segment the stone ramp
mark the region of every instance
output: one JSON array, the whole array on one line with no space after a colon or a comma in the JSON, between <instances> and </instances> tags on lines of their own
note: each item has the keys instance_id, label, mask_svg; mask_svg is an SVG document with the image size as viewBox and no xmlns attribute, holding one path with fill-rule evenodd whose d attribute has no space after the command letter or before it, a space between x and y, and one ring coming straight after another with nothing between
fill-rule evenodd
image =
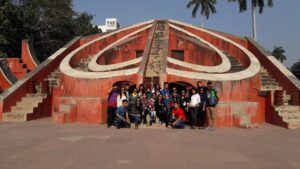
<instances>
[{"instance_id":1,"label":"stone ramp","mask_svg":"<svg viewBox=\"0 0 300 169\"><path fill-rule=\"evenodd\" d=\"M167 33L167 22L165 21L158 21L156 25L156 31L155 29L154 37L152 43L148 60L148 63L146 69L146 77L156 77L161 75L164 69L164 62L166 62L166 57L168 56L164 56L165 52L164 50L168 49L167 45L166 47L165 44L165 40L167 36L170 36Z\"/></svg>"}]
</instances>

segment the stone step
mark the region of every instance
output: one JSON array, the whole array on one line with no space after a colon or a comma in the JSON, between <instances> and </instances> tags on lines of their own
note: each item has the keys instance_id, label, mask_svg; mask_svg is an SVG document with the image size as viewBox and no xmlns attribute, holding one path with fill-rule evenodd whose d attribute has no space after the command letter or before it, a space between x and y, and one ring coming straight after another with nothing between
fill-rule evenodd
<instances>
[{"instance_id":1,"label":"stone step","mask_svg":"<svg viewBox=\"0 0 300 169\"><path fill-rule=\"evenodd\" d=\"M287 123L296 122L300 122L300 118L296 117L297 118L291 117L283 117L282 120Z\"/></svg>"},{"instance_id":2,"label":"stone step","mask_svg":"<svg viewBox=\"0 0 300 169\"><path fill-rule=\"evenodd\" d=\"M245 69L245 66L238 64L240 65L231 65L231 68L238 68Z\"/></svg>"},{"instance_id":3,"label":"stone step","mask_svg":"<svg viewBox=\"0 0 300 169\"><path fill-rule=\"evenodd\" d=\"M272 80L271 79L275 80L273 77L269 76L267 76L261 75L261 79L270 80L268 79Z\"/></svg>"},{"instance_id":4,"label":"stone step","mask_svg":"<svg viewBox=\"0 0 300 169\"><path fill-rule=\"evenodd\" d=\"M237 71L244 70L246 68L237 67L233 67L229 70Z\"/></svg>"},{"instance_id":5,"label":"stone step","mask_svg":"<svg viewBox=\"0 0 300 169\"><path fill-rule=\"evenodd\" d=\"M254 128L258 128L259 125L256 123L243 123L245 124L241 124L242 129L243 128L250 129Z\"/></svg>"},{"instance_id":6,"label":"stone step","mask_svg":"<svg viewBox=\"0 0 300 169\"><path fill-rule=\"evenodd\" d=\"M289 128L287 129L300 129L300 121L296 121L294 122L289 122L287 127Z\"/></svg>"},{"instance_id":7,"label":"stone step","mask_svg":"<svg viewBox=\"0 0 300 169\"><path fill-rule=\"evenodd\" d=\"M25 107L26 106L13 106L11 109L12 112L32 112L34 108L38 107L38 104L34 104L36 105L29 105Z\"/></svg>"},{"instance_id":8,"label":"stone step","mask_svg":"<svg viewBox=\"0 0 300 169\"><path fill-rule=\"evenodd\" d=\"M260 71L260 74L263 75L269 75L270 77L270 74L266 71Z\"/></svg>"},{"instance_id":9,"label":"stone step","mask_svg":"<svg viewBox=\"0 0 300 169\"><path fill-rule=\"evenodd\" d=\"M264 81L275 81L277 80L269 76L267 77L261 77L261 80Z\"/></svg>"},{"instance_id":10,"label":"stone step","mask_svg":"<svg viewBox=\"0 0 300 169\"><path fill-rule=\"evenodd\" d=\"M27 102L17 102L16 106L12 106L15 107L25 108L30 107L35 107L39 104L37 103L40 103L44 100L40 99L42 100L36 100L31 102L27 101L29 102L25 101Z\"/></svg>"},{"instance_id":11,"label":"stone step","mask_svg":"<svg viewBox=\"0 0 300 169\"><path fill-rule=\"evenodd\" d=\"M60 75L50 75L46 77L48 78L46 79L58 79Z\"/></svg>"},{"instance_id":12,"label":"stone step","mask_svg":"<svg viewBox=\"0 0 300 169\"><path fill-rule=\"evenodd\" d=\"M266 80L262 79L261 82L262 84L269 83L275 83L279 84L277 81L273 80L268 80L270 79Z\"/></svg>"},{"instance_id":13,"label":"stone step","mask_svg":"<svg viewBox=\"0 0 300 169\"><path fill-rule=\"evenodd\" d=\"M23 97L20 102L34 102L43 100L45 98L47 97L35 97L37 98L31 97L33 98L29 97Z\"/></svg>"},{"instance_id":14,"label":"stone step","mask_svg":"<svg viewBox=\"0 0 300 169\"><path fill-rule=\"evenodd\" d=\"M262 82L262 86L279 86L279 83L278 82L274 82L266 81L268 82L264 81L266 82Z\"/></svg>"},{"instance_id":15,"label":"stone step","mask_svg":"<svg viewBox=\"0 0 300 169\"><path fill-rule=\"evenodd\" d=\"M300 112L283 112L279 111L278 113L282 118L291 119L296 119L300 120Z\"/></svg>"},{"instance_id":16,"label":"stone step","mask_svg":"<svg viewBox=\"0 0 300 169\"><path fill-rule=\"evenodd\" d=\"M33 113L34 109L35 108L39 106L39 103L42 103L43 101L47 96L46 94L27 94L26 97L21 98L21 101L17 102L16 105L11 107L11 112L8 112L6 116L9 118L10 116L12 120L10 121L24 121L24 118L26 122L26 120L23 114ZM16 119L18 120L13 120Z\"/></svg>"},{"instance_id":17,"label":"stone step","mask_svg":"<svg viewBox=\"0 0 300 169\"><path fill-rule=\"evenodd\" d=\"M276 79L275 79L271 76L267 76L261 75L261 80L271 80L272 82L272 80L276 81Z\"/></svg>"},{"instance_id":18,"label":"stone step","mask_svg":"<svg viewBox=\"0 0 300 169\"><path fill-rule=\"evenodd\" d=\"M30 113L14 112L5 112L7 113L3 113L3 119L1 120L8 122L23 122L27 121L27 115Z\"/></svg>"},{"instance_id":19,"label":"stone step","mask_svg":"<svg viewBox=\"0 0 300 169\"><path fill-rule=\"evenodd\" d=\"M27 96L22 98L35 97L39 97L46 98L47 96L47 94L35 94L29 93L25 95Z\"/></svg>"},{"instance_id":20,"label":"stone step","mask_svg":"<svg viewBox=\"0 0 300 169\"><path fill-rule=\"evenodd\" d=\"M268 85L264 85L266 86L261 86L260 91L263 91L261 92L266 91L272 91L275 90L273 91L278 90L282 90L282 87L278 86Z\"/></svg>"},{"instance_id":21,"label":"stone step","mask_svg":"<svg viewBox=\"0 0 300 169\"><path fill-rule=\"evenodd\" d=\"M263 73L268 73L268 71L263 67L262 66L260 72Z\"/></svg>"},{"instance_id":22,"label":"stone step","mask_svg":"<svg viewBox=\"0 0 300 169\"><path fill-rule=\"evenodd\" d=\"M300 119L289 119L285 121L288 123L300 123Z\"/></svg>"},{"instance_id":23,"label":"stone step","mask_svg":"<svg viewBox=\"0 0 300 169\"><path fill-rule=\"evenodd\" d=\"M277 111L299 111L300 114L300 106L294 106L290 105L288 106L279 106L274 109Z\"/></svg>"}]
</instances>

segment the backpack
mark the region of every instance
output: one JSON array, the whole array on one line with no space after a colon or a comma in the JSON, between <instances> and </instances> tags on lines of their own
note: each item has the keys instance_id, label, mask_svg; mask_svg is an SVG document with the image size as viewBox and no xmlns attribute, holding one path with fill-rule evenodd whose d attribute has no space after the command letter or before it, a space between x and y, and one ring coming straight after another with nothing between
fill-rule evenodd
<instances>
[{"instance_id":1,"label":"backpack","mask_svg":"<svg viewBox=\"0 0 300 169\"><path fill-rule=\"evenodd\" d=\"M215 90L213 88L210 92L210 98L209 96L208 101L210 106L214 106L218 104L219 99Z\"/></svg>"}]
</instances>

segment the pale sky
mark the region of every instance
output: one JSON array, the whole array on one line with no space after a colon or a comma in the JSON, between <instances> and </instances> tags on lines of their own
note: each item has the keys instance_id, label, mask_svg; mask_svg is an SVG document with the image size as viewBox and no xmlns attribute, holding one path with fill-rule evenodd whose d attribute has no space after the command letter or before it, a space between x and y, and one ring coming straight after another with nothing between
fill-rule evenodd
<instances>
[{"instance_id":1,"label":"pale sky","mask_svg":"<svg viewBox=\"0 0 300 169\"><path fill-rule=\"evenodd\" d=\"M122 28L123 27L151 19L174 19L196 25L200 25L200 17L192 18L191 15L192 9L186 9L187 0L111 0L107 1L91 0L74 0L73 4L76 11L83 12L85 11L94 15L93 24L99 25L104 24L106 18L117 18ZM262 46L268 50L273 50L274 46L282 46L286 51L287 60L283 63L289 67L294 63L300 59L300 52L297 50L300 49L300 24L299 20L300 14L300 0L273 0L274 4L274 8L265 8L263 15L257 14L257 31L258 41ZM228 3L227 0L218 0L217 9L217 14L211 16L208 21L205 21L205 27L216 30L242 36L252 36L251 17L250 9L249 11L243 13L239 13L237 3Z\"/></svg>"}]
</instances>

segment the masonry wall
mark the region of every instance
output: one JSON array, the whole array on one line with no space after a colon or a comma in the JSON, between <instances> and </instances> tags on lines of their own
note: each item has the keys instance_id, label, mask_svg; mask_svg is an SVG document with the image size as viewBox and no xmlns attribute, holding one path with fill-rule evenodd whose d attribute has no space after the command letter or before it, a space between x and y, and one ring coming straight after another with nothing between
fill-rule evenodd
<instances>
[{"instance_id":1,"label":"masonry wall","mask_svg":"<svg viewBox=\"0 0 300 169\"><path fill-rule=\"evenodd\" d=\"M239 81L228 81L224 82L216 81L215 80L214 85L217 90L220 101L216 108L216 123L217 127L229 127L238 126L242 123L247 122L249 118L251 123L255 123L259 124L265 121L265 99L259 96L258 93L260 85L260 79L259 74L251 78ZM172 75L168 75L167 78L168 82L176 82L180 81L189 83L196 87L198 79L190 79L176 76ZM206 83L206 81L203 82Z\"/></svg>"},{"instance_id":2,"label":"masonry wall","mask_svg":"<svg viewBox=\"0 0 300 169\"><path fill-rule=\"evenodd\" d=\"M136 84L140 84L144 77L140 74L135 74L137 75L124 76L102 79L83 79L75 78L64 75L60 76L62 81L61 85L53 89L53 101L52 114L54 121L62 123L66 121L75 121L83 123L106 123L107 114L106 116L107 110L108 91L111 89L112 85L118 82L127 81ZM69 117L59 117L59 114L63 113L60 107L66 104L73 105L72 111L71 109L69 113L72 115Z\"/></svg>"}]
</instances>

